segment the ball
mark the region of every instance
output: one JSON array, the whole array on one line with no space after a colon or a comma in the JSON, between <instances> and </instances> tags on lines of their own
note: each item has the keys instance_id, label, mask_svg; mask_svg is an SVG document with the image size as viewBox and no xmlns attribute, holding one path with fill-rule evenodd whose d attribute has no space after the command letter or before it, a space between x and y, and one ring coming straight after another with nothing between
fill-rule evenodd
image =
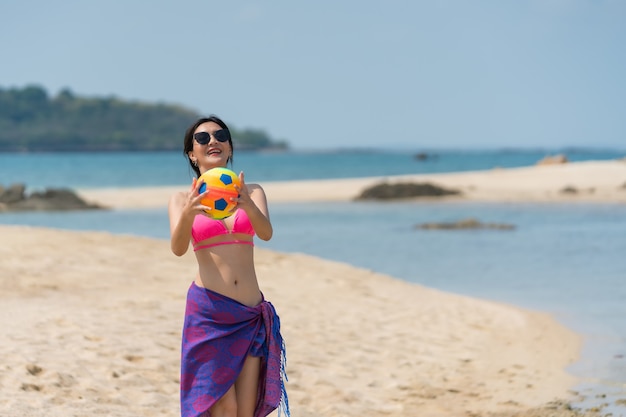
<instances>
[{"instance_id":1,"label":"ball","mask_svg":"<svg viewBox=\"0 0 626 417\"><path fill-rule=\"evenodd\" d=\"M199 189L199 193L204 193L207 189L209 192L206 197L201 200L202 204L211 208L205 212L212 218L220 220L228 217L232 215L237 203L232 201L231 198L240 196L235 186L241 187L241 182L238 176L231 170L226 168L218 167L204 172L200 177L204 182Z\"/></svg>"}]
</instances>

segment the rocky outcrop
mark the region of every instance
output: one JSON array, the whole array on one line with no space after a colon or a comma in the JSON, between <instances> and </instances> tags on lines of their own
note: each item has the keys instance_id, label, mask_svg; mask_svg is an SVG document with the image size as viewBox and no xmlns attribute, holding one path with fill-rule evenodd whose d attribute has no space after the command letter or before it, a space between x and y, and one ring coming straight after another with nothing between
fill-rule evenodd
<instances>
[{"instance_id":1,"label":"rocky outcrop","mask_svg":"<svg viewBox=\"0 0 626 417\"><path fill-rule=\"evenodd\" d=\"M413 158L418 161L423 161L432 160L437 158L437 155L433 154L429 154L425 152L420 152L413 155Z\"/></svg>"},{"instance_id":2,"label":"rocky outcrop","mask_svg":"<svg viewBox=\"0 0 626 417\"><path fill-rule=\"evenodd\" d=\"M14 184L6 188L0 186L0 211L60 211L77 210L104 209L105 207L99 205L86 202L71 190L62 188L58 189L52 188L40 192L26 193L26 186L23 184Z\"/></svg>"},{"instance_id":3,"label":"rocky outcrop","mask_svg":"<svg viewBox=\"0 0 626 417\"><path fill-rule=\"evenodd\" d=\"M460 195L461 191L446 189L430 183L390 183L384 182L363 190L356 200L381 200L404 199L424 197L439 197L456 195Z\"/></svg>"},{"instance_id":4,"label":"rocky outcrop","mask_svg":"<svg viewBox=\"0 0 626 417\"><path fill-rule=\"evenodd\" d=\"M513 230L517 227L515 225L503 223L484 223L473 218L469 218L454 222L428 223L419 224L414 227L415 229L434 230L456 230L479 229Z\"/></svg>"}]
</instances>

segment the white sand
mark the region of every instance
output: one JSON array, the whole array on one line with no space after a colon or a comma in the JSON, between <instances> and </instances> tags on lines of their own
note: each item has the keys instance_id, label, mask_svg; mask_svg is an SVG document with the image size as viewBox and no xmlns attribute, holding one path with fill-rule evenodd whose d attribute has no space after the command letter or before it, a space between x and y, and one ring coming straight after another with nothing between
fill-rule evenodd
<instances>
[{"instance_id":1,"label":"white sand","mask_svg":"<svg viewBox=\"0 0 626 417\"><path fill-rule=\"evenodd\" d=\"M259 277L264 293L280 313L288 351L289 393L293 416L460 416L470 412L517 411L565 396L574 379L562 370L578 356L581 339L546 316L495 303L440 292L346 265L303 255L286 255L259 249L257 255ZM0 252L0 314L3 330L0 334L0 356L3 360L0 376L0 416L88 416L178 416L179 349L185 294L196 267L192 254L179 259L169 253L169 242L94 232L74 232L3 225Z\"/></svg>"}]
</instances>

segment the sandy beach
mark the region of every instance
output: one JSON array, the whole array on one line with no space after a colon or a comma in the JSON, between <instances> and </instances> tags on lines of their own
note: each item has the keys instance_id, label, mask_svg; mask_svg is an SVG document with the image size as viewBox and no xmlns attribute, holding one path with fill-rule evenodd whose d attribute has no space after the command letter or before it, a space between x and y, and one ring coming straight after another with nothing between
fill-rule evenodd
<instances>
[{"instance_id":1,"label":"sandy beach","mask_svg":"<svg viewBox=\"0 0 626 417\"><path fill-rule=\"evenodd\" d=\"M546 316L492 303L439 292L345 265L301 255L285 255L258 250L260 284L280 313L288 350L289 395L294 416L479 415L491 411L515 411L563 397L574 380L562 370L577 357L581 340ZM192 255L180 259L169 254L169 242L99 233L59 231L15 226L2 228L3 244L1 265L2 299L0 305L3 327L0 346L4 366L0 383L0 408L2 415L19 416L40 415L41 410L52 416L85 415L131 416L178 415L179 344L185 293L195 269Z\"/></svg>"},{"instance_id":2,"label":"sandy beach","mask_svg":"<svg viewBox=\"0 0 626 417\"><path fill-rule=\"evenodd\" d=\"M565 371L580 355L582 339L546 314L430 289L352 266L300 254L284 254L257 248L257 269L262 290L279 312L287 348L288 393L293 417L386 416L454 417L459 416L509 417L588 416L603 414L571 410L567 402L577 399L570 390L578 381ZM0 334L0 415L5 416L116 416L179 416L178 398L180 339L186 291L194 276L195 262L192 252L179 259L171 254L168 241L96 232L76 232L18 226L0 226L0 318L3 330ZM580 163L467 173L387 178L391 181L427 181L464 190L463 198L490 201L537 201L626 202L626 161ZM332 199L348 200L381 178L263 184L270 201L318 201ZM172 191L181 187L79 191L86 198L114 208L164 207ZM576 187L578 193L561 193L564 187Z\"/></svg>"},{"instance_id":3,"label":"sandy beach","mask_svg":"<svg viewBox=\"0 0 626 417\"><path fill-rule=\"evenodd\" d=\"M445 188L459 190L462 194L457 197L445 197L449 200L467 200L501 202L613 202L626 203L626 159L613 161L594 161L535 166L507 169L496 168L483 171L380 177L272 182L262 184L271 203L290 202L349 201L355 199L365 188L384 182L392 183L403 182L431 183ZM114 189L83 189L77 190L82 197L91 202L102 204L108 207L128 209L137 208L152 208L165 206L170 196L182 187L154 187Z\"/></svg>"}]
</instances>

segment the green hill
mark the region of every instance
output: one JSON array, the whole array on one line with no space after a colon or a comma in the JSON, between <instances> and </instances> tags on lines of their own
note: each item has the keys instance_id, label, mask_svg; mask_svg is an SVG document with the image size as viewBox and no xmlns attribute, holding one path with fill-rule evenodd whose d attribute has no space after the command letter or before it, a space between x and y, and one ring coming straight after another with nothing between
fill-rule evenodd
<instances>
[{"instance_id":1,"label":"green hill","mask_svg":"<svg viewBox=\"0 0 626 417\"><path fill-rule=\"evenodd\" d=\"M196 112L177 105L141 103L121 100L114 97L100 98L77 97L68 89L63 90L53 98L40 86L27 86L23 88L0 89L0 152L23 152L27 151L46 152L71 151L132 151L181 150L184 130L200 116ZM284 149L288 147L286 143L273 140L261 129L239 130L230 126L236 150Z\"/></svg>"}]
</instances>

